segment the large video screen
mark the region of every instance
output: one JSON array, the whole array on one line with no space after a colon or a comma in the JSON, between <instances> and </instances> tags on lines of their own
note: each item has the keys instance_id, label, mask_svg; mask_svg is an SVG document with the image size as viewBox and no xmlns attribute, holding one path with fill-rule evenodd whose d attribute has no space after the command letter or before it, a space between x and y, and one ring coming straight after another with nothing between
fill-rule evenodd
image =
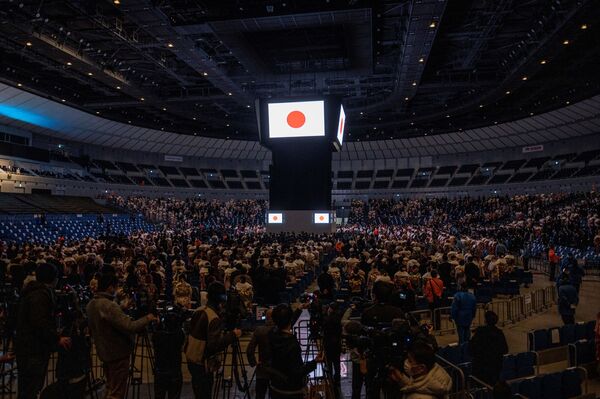
<instances>
[{"instance_id":1,"label":"large video screen","mask_svg":"<svg viewBox=\"0 0 600 399\"><path fill-rule=\"evenodd\" d=\"M280 213L269 212L268 215L267 222L270 224L282 224L283 222L283 215L284 214Z\"/></svg>"},{"instance_id":2,"label":"large video screen","mask_svg":"<svg viewBox=\"0 0 600 399\"><path fill-rule=\"evenodd\" d=\"M340 106L340 111L338 124L337 133L337 139L339 144L342 145L344 136L345 120L346 118L343 106L341 104Z\"/></svg>"},{"instance_id":3,"label":"large video screen","mask_svg":"<svg viewBox=\"0 0 600 399\"><path fill-rule=\"evenodd\" d=\"M313 216L313 222L316 224L329 224L330 222L330 213L321 212L319 213L314 213Z\"/></svg>"},{"instance_id":4,"label":"large video screen","mask_svg":"<svg viewBox=\"0 0 600 399\"><path fill-rule=\"evenodd\" d=\"M268 103L268 115L269 137L274 138L318 137L325 136L325 104L323 100L317 101L286 102L278 103Z\"/></svg>"}]
</instances>

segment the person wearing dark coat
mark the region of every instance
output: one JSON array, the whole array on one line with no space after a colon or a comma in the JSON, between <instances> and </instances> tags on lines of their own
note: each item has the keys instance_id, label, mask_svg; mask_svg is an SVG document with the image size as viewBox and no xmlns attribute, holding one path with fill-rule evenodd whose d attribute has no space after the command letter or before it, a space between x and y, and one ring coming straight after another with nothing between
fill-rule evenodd
<instances>
[{"instance_id":1,"label":"person wearing dark coat","mask_svg":"<svg viewBox=\"0 0 600 399\"><path fill-rule=\"evenodd\" d=\"M320 291L322 295L323 299L334 300L334 294L335 282L332 276L328 272L329 267L325 265L322 272L317 279L317 283Z\"/></svg>"},{"instance_id":2,"label":"person wearing dark coat","mask_svg":"<svg viewBox=\"0 0 600 399\"><path fill-rule=\"evenodd\" d=\"M473 258L469 257L468 261L465 265L465 272L467 287L470 289L476 289L480 278L480 270L478 266L473 262Z\"/></svg>"},{"instance_id":3,"label":"person wearing dark coat","mask_svg":"<svg viewBox=\"0 0 600 399\"><path fill-rule=\"evenodd\" d=\"M476 329L469 345L469 350L472 357L472 375L482 381L489 385L494 386L499 379L503 363L503 356L508 353L508 346L503 331L496 327L498 320L497 314L488 310L485 314L485 326L481 326Z\"/></svg>"},{"instance_id":4,"label":"person wearing dark coat","mask_svg":"<svg viewBox=\"0 0 600 399\"><path fill-rule=\"evenodd\" d=\"M565 325L575 323L575 311L579 301L577 290L573 285L568 274L563 274L558 291L558 310Z\"/></svg>"},{"instance_id":5,"label":"person wearing dark coat","mask_svg":"<svg viewBox=\"0 0 600 399\"><path fill-rule=\"evenodd\" d=\"M61 348L69 350L71 343L70 338L60 336L58 332L55 314L56 310L56 300L54 291L57 281L57 271L54 266L43 263L36 267L36 280L28 283L22 290L18 311L15 341L15 353L19 368L18 389L18 399L35 399L42 388L47 374L48 363L51 353Z\"/></svg>"},{"instance_id":6,"label":"person wearing dark coat","mask_svg":"<svg viewBox=\"0 0 600 399\"><path fill-rule=\"evenodd\" d=\"M269 340L271 348L271 369L277 372L271 376L270 388L272 399L303 399L305 390L307 383L306 378L309 373L316 369L317 363L323 361L320 353L314 360L304 363L302 357L302 351L300 344L295 336L292 332L292 326L293 312L288 304L280 304L274 308L272 315L276 328L269 332Z\"/></svg>"}]
</instances>

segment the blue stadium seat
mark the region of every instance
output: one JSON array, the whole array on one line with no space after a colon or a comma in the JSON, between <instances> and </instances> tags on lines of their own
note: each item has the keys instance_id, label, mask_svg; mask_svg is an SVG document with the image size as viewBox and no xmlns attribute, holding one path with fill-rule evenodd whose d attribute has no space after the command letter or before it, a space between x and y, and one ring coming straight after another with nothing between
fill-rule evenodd
<instances>
[{"instance_id":1,"label":"blue stadium seat","mask_svg":"<svg viewBox=\"0 0 600 399\"><path fill-rule=\"evenodd\" d=\"M534 352L523 352L517 354L515 359L516 367L516 372L517 378L527 377L535 374L536 356Z\"/></svg>"},{"instance_id":2,"label":"blue stadium seat","mask_svg":"<svg viewBox=\"0 0 600 399\"><path fill-rule=\"evenodd\" d=\"M576 397L582 395L582 391L581 384L582 383L580 374L578 373L576 369L567 369L561 373L561 394L562 398L571 398Z\"/></svg>"},{"instance_id":3,"label":"blue stadium seat","mask_svg":"<svg viewBox=\"0 0 600 399\"><path fill-rule=\"evenodd\" d=\"M518 393L530 399L541 399L541 378L537 377L531 377L533 378L528 378L521 381L518 385Z\"/></svg>"},{"instance_id":4,"label":"blue stadium seat","mask_svg":"<svg viewBox=\"0 0 600 399\"><path fill-rule=\"evenodd\" d=\"M576 341L575 329L575 325L573 324L569 324L571 325L565 325L560 328L560 341L561 345L566 345L570 343L572 343Z\"/></svg>"},{"instance_id":5,"label":"blue stadium seat","mask_svg":"<svg viewBox=\"0 0 600 399\"><path fill-rule=\"evenodd\" d=\"M587 339L587 328L586 323L577 323L575 326L575 341L581 340L583 339Z\"/></svg>"},{"instance_id":6,"label":"blue stadium seat","mask_svg":"<svg viewBox=\"0 0 600 399\"><path fill-rule=\"evenodd\" d=\"M547 328L542 330L537 330L533 331L528 334L529 348L530 351L537 351L546 349L550 347L549 342L548 332Z\"/></svg>"},{"instance_id":7,"label":"blue stadium seat","mask_svg":"<svg viewBox=\"0 0 600 399\"><path fill-rule=\"evenodd\" d=\"M595 340L587 340L583 339L569 345L569 364L572 366L576 366L588 364L595 362L595 352L596 354Z\"/></svg>"},{"instance_id":8,"label":"blue stadium seat","mask_svg":"<svg viewBox=\"0 0 600 399\"><path fill-rule=\"evenodd\" d=\"M562 373L551 373L540 377L542 381L542 399L561 399L562 394L561 390L562 384Z\"/></svg>"},{"instance_id":9,"label":"blue stadium seat","mask_svg":"<svg viewBox=\"0 0 600 399\"><path fill-rule=\"evenodd\" d=\"M594 339L595 335L595 330L596 322L597 321L593 320L586 323L586 334L585 338L589 340Z\"/></svg>"},{"instance_id":10,"label":"blue stadium seat","mask_svg":"<svg viewBox=\"0 0 600 399\"><path fill-rule=\"evenodd\" d=\"M501 380L512 380L517 378L517 373L516 356L508 354L510 355L504 355L502 369L500 377Z\"/></svg>"}]
</instances>

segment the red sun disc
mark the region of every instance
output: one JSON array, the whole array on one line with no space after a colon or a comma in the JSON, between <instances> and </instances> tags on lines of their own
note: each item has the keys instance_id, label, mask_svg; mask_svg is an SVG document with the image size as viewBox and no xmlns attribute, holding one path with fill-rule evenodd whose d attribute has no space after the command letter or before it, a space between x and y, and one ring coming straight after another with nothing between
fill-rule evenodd
<instances>
[{"instance_id":1,"label":"red sun disc","mask_svg":"<svg viewBox=\"0 0 600 399\"><path fill-rule=\"evenodd\" d=\"M287 123L290 127L294 128L298 128L302 127L305 123L306 119L305 115L301 112L296 110L291 112L290 112L287 117Z\"/></svg>"}]
</instances>

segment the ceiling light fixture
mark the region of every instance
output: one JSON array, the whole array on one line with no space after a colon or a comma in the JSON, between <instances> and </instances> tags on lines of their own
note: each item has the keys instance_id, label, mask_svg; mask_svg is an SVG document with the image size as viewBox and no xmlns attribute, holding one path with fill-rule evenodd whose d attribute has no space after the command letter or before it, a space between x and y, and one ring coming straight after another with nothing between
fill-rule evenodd
<instances>
[{"instance_id":1,"label":"ceiling light fixture","mask_svg":"<svg viewBox=\"0 0 600 399\"><path fill-rule=\"evenodd\" d=\"M582 24L580 27L581 30L586 30L588 28L587 24Z\"/></svg>"},{"instance_id":2,"label":"ceiling light fixture","mask_svg":"<svg viewBox=\"0 0 600 399\"><path fill-rule=\"evenodd\" d=\"M169 43L168 42L167 47L172 48L175 46L171 43Z\"/></svg>"},{"instance_id":3,"label":"ceiling light fixture","mask_svg":"<svg viewBox=\"0 0 600 399\"><path fill-rule=\"evenodd\" d=\"M93 73L92 72L88 72L88 76L93 76Z\"/></svg>"},{"instance_id":4,"label":"ceiling light fixture","mask_svg":"<svg viewBox=\"0 0 600 399\"><path fill-rule=\"evenodd\" d=\"M67 62L66 64L67 66L71 66L73 64L71 62Z\"/></svg>"},{"instance_id":5,"label":"ceiling light fixture","mask_svg":"<svg viewBox=\"0 0 600 399\"><path fill-rule=\"evenodd\" d=\"M544 65L548 62L545 60L541 60L540 63L542 65Z\"/></svg>"},{"instance_id":6,"label":"ceiling light fixture","mask_svg":"<svg viewBox=\"0 0 600 399\"><path fill-rule=\"evenodd\" d=\"M423 63L424 62L424 58L422 56L419 60L419 63Z\"/></svg>"},{"instance_id":7,"label":"ceiling light fixture","mask_svg":"<svg viewBox=\"0 0 600 399\"><path fill-rule=\"evenodd\" d=\"M412 86L416 86L417 84L418 83L414 82L413 81Z\"/></svg>"},{"instance_id":8,"label":"ceiling light fixture","mask_svg":"<svg viewBox=\"0 0 600 399\"><path fill-rule=\"evenodd\" d=\"M143 97L140 98L141 101L145 101L145 98Z\"/></svg>"},{"instance_id":9,"label":"ceiling light fixture","mask_svg":"<svg viewBox=\"0 0 600 399\"><path fill-rule=\"evenodd\" d=\"M436 22L434 21L432 21L429 26L431 28L435 28L436 26Z\"/></svg>"},{"instance_id":10,"label":"ceiling light fixture","mask_svg":"<svg viewBox=\"0 0 600 399\"><path fill-rule=\"evenodd\" d=\"M405 101L408 101L409 99L409 97L405 97Z\"/></svg>"},{"instance_id":11,"label":"ceiling light fixture","mask_svg":"<svg viewBox=\"0 0 600 399\"><path fill-rule=\"evenodd\" d=\"M232 96L232 93L230 92L227 93L229 94L227 95Z\"/></svg>"},{"instance_id":12,"label":"ceiling light fixture","mask_svg":"<svg viewBox=\"0 0 600 399\"><path fill-rule=\"evenodd\" d=\"M523 76L522 79L523 81L527 81L528 79L528 77L527 76Z\"/></svg>"},{"instance_id":13,"label":"ceiling light fixture","mask_svg":"<svg viewBox=\"0 0 600 399\"><path fill-rule=\"evenodd\" d=\"M113 0L113 3L116 5L120 5L120 3L121 5L120 0Z\"/></svg>"},{"instance_id":14,"label":"ceiling light fixture","mask_svg":"<svg viewBox=\"0 0 600 399\"><path fill-rule=\"evenodd\" d=\"M63 102L66 102L66 100L64 99L60 100Z\"/></svg>"},{"instance_id":15,"label":"ceiling light fixture","mask_svg":"<svg viewBox=\"0 0 600 399\"><path fill-rule=\"evenodd\" d=\"M17 86L20 87L23 85L21 83L17 83Z\"/></svg>"},{"instance_id":16,"label":"ceiling light fixture","mask_svg":"<svg viewBox=\"0 0 600 399\"><path fill-rule=\"evenodd\" d=\"M116 89L120 90L121 88L121 86L116 86Z\"/></svg>"},{"instance_id":17,"label":"ceiling light fixture","mask_svg":"<svg viewBox=\"0 0 600 399\"><path fill-rule=\"evenodd\" d=\"M32 45L32 43L28 41L27 43L26 41L26 46L31 47Z\"/></svg>"},{"instance_id":18,"label":"ceiling light fixture","mask_svg":"<svg viewBox=\"0 0 600 399\"><path fill-rule=\"evenodd\" d=\"M168 110L164 107L161 109L164 111Z\"/></svg>"},{"instance_id":19,"label":"ceiling light fixture","mask_svg":"<svg viewBox=\"0 0 600 399\"><path fill-rule=\"evenodd\" d=\"M563 45L568 45L570 42L568 39L563 41Z\"/></svg>"},{"instance_id":20,"label":"ceiling light fixture","mask_svg":"<svg viewBox=\"0 0 600 399\"><path fill-rule=\"evenodd\" d=\"M206 76L209 74L207 72L203 72L203 75Z\"/></svg>"},{"instance_id":21,"label":"ceiling light fixture","mask_svg":"<svg viewBox=\"0 0 600 399\"><path fill-rule=\"evenodd\" d=\"M506 91L505 94L508 95L512 92L509 91Z\"/></svg>"}]
</instances>

